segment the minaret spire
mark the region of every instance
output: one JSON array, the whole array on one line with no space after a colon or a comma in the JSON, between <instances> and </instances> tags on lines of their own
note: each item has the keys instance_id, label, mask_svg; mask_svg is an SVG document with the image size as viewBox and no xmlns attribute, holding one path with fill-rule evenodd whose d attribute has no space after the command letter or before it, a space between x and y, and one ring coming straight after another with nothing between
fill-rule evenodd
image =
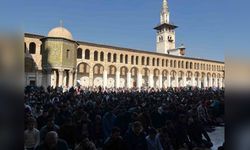
<instances>
[{"instance_id":1,"label":"minaret spire","mask_svg":"<svg viewBox=\"0 0 250 150\"><path fill-rule=\"evenodd\" d=\"M167 0L163 0L162 8L161 15L161 24L165 23L169 23L169 14L168 1Z\"/></svg>"}]
</instances>

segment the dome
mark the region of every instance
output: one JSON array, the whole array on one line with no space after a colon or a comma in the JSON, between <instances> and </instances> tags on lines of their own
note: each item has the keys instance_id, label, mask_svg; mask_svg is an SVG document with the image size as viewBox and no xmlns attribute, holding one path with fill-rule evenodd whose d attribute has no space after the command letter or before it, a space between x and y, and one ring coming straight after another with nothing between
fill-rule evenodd
<instances>
[{"instance_id":1,"label":"dome","mask_svg":"<svg viewBox=\"0 0 250 150\"><path fill-rule=\"evenodd\" d=\"M68 39L73 40L72 34L65 28L61 27L55 27L57 28L53 28L53 29L49 31L48 36L49 37L55 37L64 38Z\"/></svg>"}]
</instances>

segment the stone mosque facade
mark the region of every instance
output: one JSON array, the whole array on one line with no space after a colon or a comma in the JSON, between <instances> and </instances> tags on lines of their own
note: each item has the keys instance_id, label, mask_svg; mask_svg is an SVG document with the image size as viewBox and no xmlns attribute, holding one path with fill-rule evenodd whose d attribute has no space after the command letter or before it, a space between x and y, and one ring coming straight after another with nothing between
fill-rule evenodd
<instances>
[{"instance_id":1,"label":"stone mosque facade","mask_svg":"<svg viewBox=\"0 0 250 150\"><path fill-rule=\"evenodd\" d=\"M176 47L175 42L175 29L178 27L170 22L170 15L167 0L163 0L163 4L160 16L160 24L155 27L156 32L156 52L151 52L127 48L99 44L80 41L75 40L69 30L61 26L53 29L45 36L27 33L24 34L25 69L25 85L50 86L54 86L70 87L78 85L85 87L96 87L100 86L106 88L114 88L153 87L158 88L177 87L194 86L202 88L209 87L224 87L224 77L225 73L224 62L212 60L185 57L185 46Z\"/></svg>"}]
</instances>

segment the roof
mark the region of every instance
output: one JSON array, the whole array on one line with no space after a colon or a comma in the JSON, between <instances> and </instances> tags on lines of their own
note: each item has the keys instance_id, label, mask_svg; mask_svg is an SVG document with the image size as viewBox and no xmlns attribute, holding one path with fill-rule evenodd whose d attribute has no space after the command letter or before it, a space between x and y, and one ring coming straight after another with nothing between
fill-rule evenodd
<instances>
[{"instance_id":1,"label":"roof","mask_svg":"<svg viewBox=\"0 0 250 150\"><path fill-rule=\"evenodd\" d=\"M154 29L159 30L163 28L163 27L167 27L173 29L177 28L179 27L175 25L170 23L165 23L157 25Z\"/></svg>"},{"instance_id":2,"label":"roof","mask_svg":"<svg viewBox=\"0 0 250 150\"><path fill-rule=\"evenodd\" d=\"M143 53L155 55L161 56L165 57L164 56L172 58L176 58L183 59L191 60L204 61L218 63L224 64L224 62L215 60L204 59L191 57L177 56L166 54L158 53L149 51L134 49L122 47L117 46L113 46L104 44L100 44L88 42L82 41L75 41L79 44L91 46L107 48L114 49L120 51L126 51L139 53ZM29 33L25 33L24 35L25 37L38 38L43 39L41 38L46 38L45 36L34 34Z\"/></svg>"}]
</instances>

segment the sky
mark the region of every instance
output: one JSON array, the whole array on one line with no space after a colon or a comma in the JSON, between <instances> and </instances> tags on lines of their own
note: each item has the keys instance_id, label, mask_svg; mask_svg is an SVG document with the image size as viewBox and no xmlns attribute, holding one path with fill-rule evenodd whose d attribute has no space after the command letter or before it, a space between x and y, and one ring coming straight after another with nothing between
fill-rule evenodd
<instances>
[{"instance_id":1,"label":"sky","mask_svg":"<svg viewBox=\"0 0 250 150\"><path fill-rule=\"evenodd\" d=\"M23 1L5 0L1 0L0 11L1 29L15 27L23 32L38 34L46 36L51 29L60 25L60 20L63 20L63 26L71 32L75 40L97 43L130 48L149 51L155 51L156 47L156 32L153 28L160 22L160 13L162 5L162 0L39 0L27 0ZM179 26L176 30L176 46L185 45L186 49L186 56L198 58L209 59L223 61L227 51L235 51L239 50L248 53L247 46L249 42L250 25L249 12L250 1L244 0L169 0L170 21Z\"/></svg>"}]
</instances>

